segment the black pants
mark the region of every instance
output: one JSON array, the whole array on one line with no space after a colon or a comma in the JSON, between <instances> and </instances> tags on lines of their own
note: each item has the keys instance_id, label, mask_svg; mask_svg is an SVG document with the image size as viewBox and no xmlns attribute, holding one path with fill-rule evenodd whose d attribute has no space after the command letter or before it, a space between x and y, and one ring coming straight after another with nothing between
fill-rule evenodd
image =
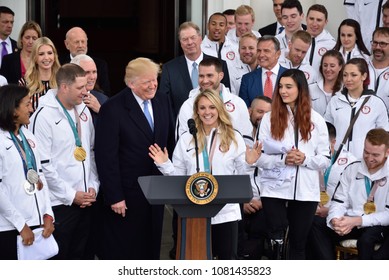
<instances>
[{"instance_id":1,"label":"black pants","mask_svg":"<svg viewBox=\"0 0 389 280\"><path fill-rule=\"evenodd\" d=\"M272 240L283 239L285 234L286 229L289 225L289 259L301 260L305 259L305 249L309 232L317 206L318 202L308 201L287 200L281 199L264 197L261 198L263 205L263 210L265 215L268 232L268 237Z\"/></svg>"},{"instance_id":2,"label":"black pants","mask_svg":"<svg viewBox=\"0 0 389 280\"><path fill-rule=\"evenodd\" d=\"M211 229L212 239L212 253L213 257L215 257L220 260L233 260L237 259L238 229L238 221L233 221L235 222L230 222L212 225Z\"/></svg>"},{"instance_id":3,"label":"black pants","mask_svg":"<svg viewBox=\"0 0 389 280\"><path fill-rule=\"evenodd\" d=\"M326 225L326 220L327 219L315 216L314 222L313 222L309 237L309 248L312 255L312 259L329 260L335 260L335 247L340 241L348 239L357 239L358 258L362 260L370 260L374 258L381 259L385 259L385 249L383 248L376 252L374 250L375 243L382 243L384 240L384 236L388 235L389 231L389 227L377 226L362 228L354 228L349 234L342 236L339 235Z\"/></svg>"},{"instance_id":4,"label":"black pants","mask_svg":"<svg viewBox=\"0 0 389 280\"><path fill-rule=\"evenodd\" d=\"M90 207L82 208L76 205L67 206L63 205L53 206L53 210L55 217L55 226L54 235L59 247L59 252L57 256L53 257L53 259L60 260L76 260L83 259L90 230L91 216L91 211Z\"/></svg>"},{"instance_id":5,"label":"black pants","mask_svg":"<svg viewBox=\"0 0 389 280\"><path fill-rule=\"evenodd\" d=\"M241 205L241 211L243 219L239 221L238 234L238 256L251 259L260 259L263 254L264 256L264 244L267 237L267 233L266 222L264 213L262 209L254 213L248 214L244 214L243 209L243 205Z\"/></svg>"}]
</instances>

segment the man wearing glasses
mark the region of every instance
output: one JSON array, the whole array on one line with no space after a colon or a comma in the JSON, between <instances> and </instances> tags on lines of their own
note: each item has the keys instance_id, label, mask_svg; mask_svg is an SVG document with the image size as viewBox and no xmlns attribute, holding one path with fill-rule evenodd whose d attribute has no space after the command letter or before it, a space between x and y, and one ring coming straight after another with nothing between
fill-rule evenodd
<instances>
[{"instance_id":1,"label":"man wearing glasses","mask_svg":"<svg viewBox=\"0 0 389 280\"><path fill-rule=\"evenodd\" d=\"M379 27L374 31L371 43L372 56L369 65L369 69L370 81L369 88L374 90L379 97L383 99L388 110L389 107L389 89L388 91L389 85L389 27Z\"/></svg>"}]
</instances>

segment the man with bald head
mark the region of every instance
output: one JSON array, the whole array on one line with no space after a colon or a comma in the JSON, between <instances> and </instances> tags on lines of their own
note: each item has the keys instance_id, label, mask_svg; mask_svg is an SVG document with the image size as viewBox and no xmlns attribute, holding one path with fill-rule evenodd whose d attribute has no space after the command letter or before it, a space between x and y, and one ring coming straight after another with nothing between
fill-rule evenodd
<instances>
[{"instance_id":1,"label":"man with bald head","mask_svg":"<svg viewBox=\"0 0 389 280\"><path fill-rule=\"evenodd\" d=\"M62 65L71 61L71 59L80 54L87 54L88 50L88 38L86 32L82 28L78 27L74 27L67 31L64 42L66 48L69 52L69 54L64 54L59 57L60 62ZM96 83L96 88L108 95L110 94L110 84L108 74L108 67L106 61L102 59L96 57L92 57L96 65L97 69L98 76Z\"/></svg>"}]
</instances>

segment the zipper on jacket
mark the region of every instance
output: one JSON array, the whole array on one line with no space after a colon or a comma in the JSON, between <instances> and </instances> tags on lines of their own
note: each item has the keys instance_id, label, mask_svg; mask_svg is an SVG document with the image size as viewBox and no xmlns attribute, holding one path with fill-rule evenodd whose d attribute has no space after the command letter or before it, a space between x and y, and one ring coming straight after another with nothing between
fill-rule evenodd
<instances>
[{"instance_id":1,"label":"zipper on jacket","mask_svg":"<svg viewBox=\"0 0 389 280\"><path fill-rule=\"evenodd\" d=\"M83 170L84 178L84 186L85 192L88 192L86 180L86 175L84 161L82 161Z\"/></svg>"},{"instance_id":2,"label":"zipper on jacket","mask_svg":"<svg viewBox=\"0 0 389 280\"><path fill-rule=\"evenodd\" d=\"M39 204L37 199L36 192L34 195L35 201L37 208L38 215L39 219L39 225L43 225L41 217L41 214L39 208Z\"/></svg>"}]
</instances>

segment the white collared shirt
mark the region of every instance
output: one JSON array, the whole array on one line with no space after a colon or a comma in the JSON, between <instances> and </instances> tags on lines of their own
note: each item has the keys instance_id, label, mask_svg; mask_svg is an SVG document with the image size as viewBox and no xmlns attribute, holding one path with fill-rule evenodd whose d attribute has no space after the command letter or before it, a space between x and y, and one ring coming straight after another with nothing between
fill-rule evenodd
<instances>
[{"instance_id":1,"label":"white collared shirt","mask_svg":"<svg viewBox=\"0 0 389 280\"><path fill-rule=\"evenodd\" d=\"M272 69L268 69L262 68L262 84L263 88L264 88L267 77L266 71L271 71L272 73L271 77L270 77L272 81L273 91L273 93L276 85L276 84L278 73L280 68L280 64L278 62Z\"/></svg>"},{"instance_id":2,"label":"white collared shirt","mask_svg":"<svg viewBox=\"0 0 389 280\"><path fill-rule=\"evenodd\" d=\"M192 78L191 75L193 67L193 63L196 62L197 66L197 70L198 68L200 63L203 59L203 52L201 52L200 56L194 61L191 60L185 56L184 56L186 60L187 64L188 71L191 78Z\"/></svg>"}]
</instances>

